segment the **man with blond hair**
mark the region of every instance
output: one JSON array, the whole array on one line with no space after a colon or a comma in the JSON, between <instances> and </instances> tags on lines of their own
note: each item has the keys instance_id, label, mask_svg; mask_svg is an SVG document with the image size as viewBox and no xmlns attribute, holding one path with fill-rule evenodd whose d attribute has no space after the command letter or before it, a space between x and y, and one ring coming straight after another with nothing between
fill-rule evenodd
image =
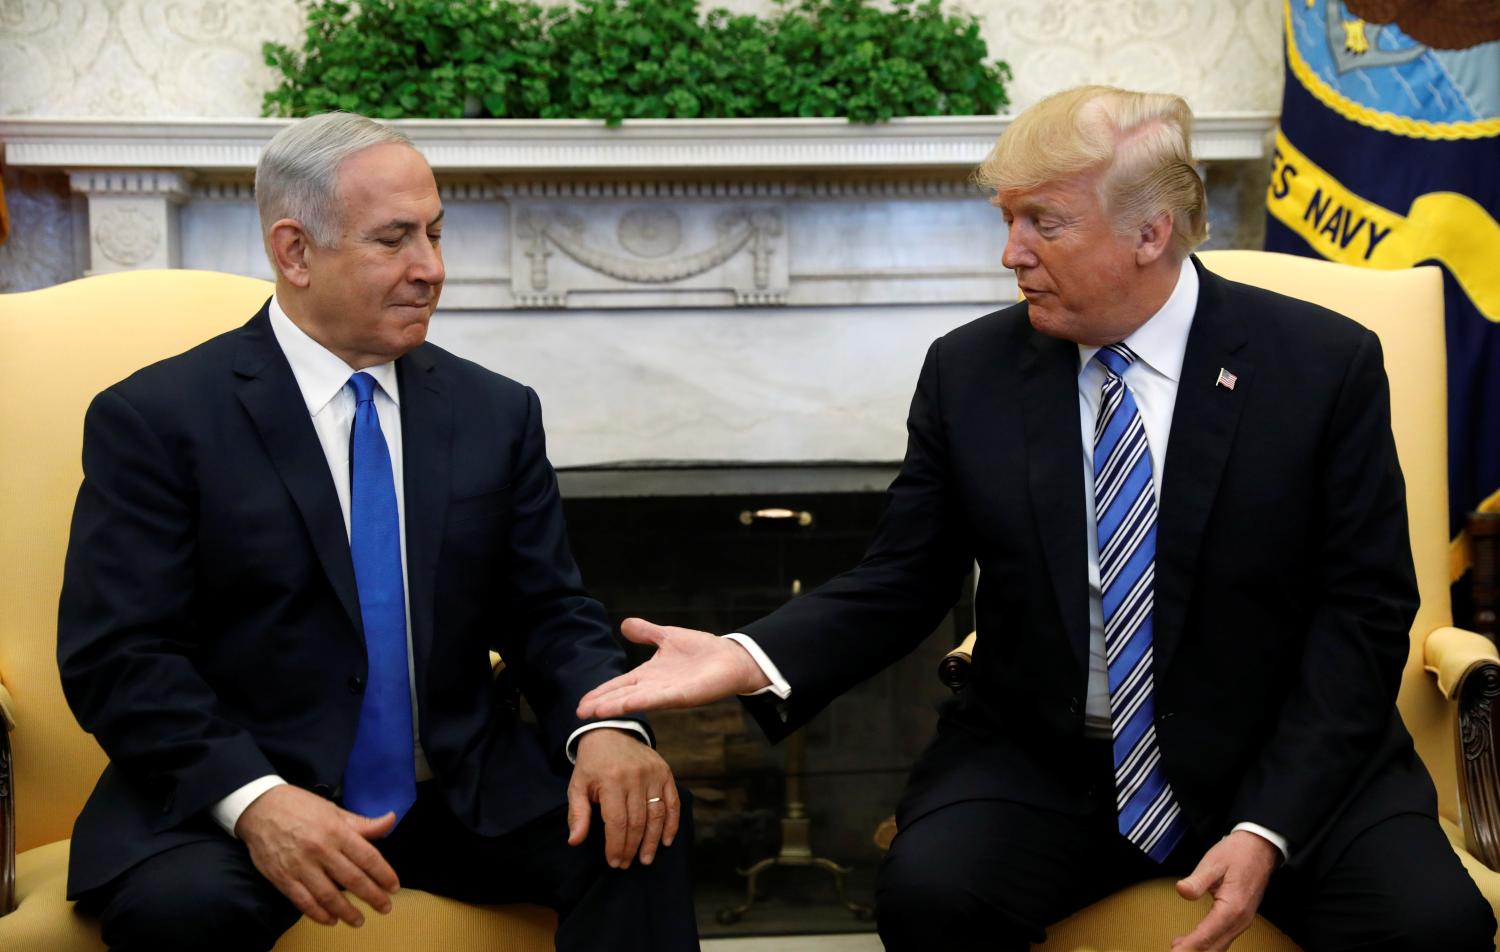
<instances>
[{"instance_id":1,"label":"man with blond hair","mask_svg":"<svg viewBox=\"0 0 1500 952\"><path fill-rule=\"evenodd\" d=\"M532 902L558 910L557 949L578 952L686 952L697 948L687 857L690 818L644 721L577 718L581 695L625 668L602 607L585 593L569 548L535 392L424 342L443 283L443 204L430 166L403 133L356 115L333 113L294 122L271 139L256 169L256 197L276 291L245 325L112 385L92 402L84 424L84 478L75 510L61 597L58 653L63 686L75 714L111 759L74 828L68 891L114 949L260 951L303 915L325 925L364 923L351 894L382 914L401 904L400 884L479 903ZM492 649L535 716L530 722L491 669Z\"/></svg>"},{"instance_id":2,"label":"man with blond hair","mask_svg":"<svg viewBox=\"0 0 1500 952\"><path fill-rule=\"evenodd\" d=\"M1261 911L1307 949L1491 950L1495 920L1436 824L1434 790L1394 707L1417 598L1380 346L1374 334L1335 313L1212 275L1190 254L1207 236L1204 189L1190 155L1191 114L1181 98L1088 86L1055 95L1017 117L978 172L1010 226L1003 256L1026 300L952 331L930 347L911 407L907 455L861 565L727 637L628 620L624 633L659 650L646 664L585 696L580 716L606 717L740 694L773 739L798 728L837 695L910 651L954 605L963 576L977 563L976 644L970 687L942 712L937 735L914 769L877 887L880 931L888 949L1024 949L1066 915L1132 882L1168 874L1188 900L1213 893L1214 906L1174 950L1225 950Z\"/></svg>"}]
</instances>

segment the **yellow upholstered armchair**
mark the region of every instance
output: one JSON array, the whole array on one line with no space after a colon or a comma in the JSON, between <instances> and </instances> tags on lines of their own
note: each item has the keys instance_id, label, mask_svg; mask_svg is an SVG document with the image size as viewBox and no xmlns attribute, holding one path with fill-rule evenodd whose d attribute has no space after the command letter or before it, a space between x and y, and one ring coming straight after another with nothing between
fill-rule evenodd
<instances>
[{"instance_id":1,"label":"yellow upholstered armchair","mask_svg":"<svg viewBox=\"0 0 1500 952\"><path fill-rule=\"evenodd\" d=\"M0 296L0 536L0 706L5 726L0 742L0 949L34 952L72 952L104 948L92 921L76 914L64 898L70 831L106 760L102 751L78 726L64 700L55 658L58 601L71 512L81 476L82 419L92 396L140 367L181 351L247 320L272 292L268 282L226 274L173 270L132 272L91 277L39 291ZM511 952L552 949L555 918L550 911L528 906L479 907L407 889L398 894L389 917L368 913L364 928L323 927L304 919L279 942L277 950L436 949Z\"/></svg>"},{"instance_id":2,"label":"yellow upholstered armchair","mask_svg":"<svg viewBox=\"0 0 1500 952\"><path fill-rule=\"evenodd\" d=\"M1253 251L1203 252L1202 264L1222 276L1310 301L1346 314L1375 331L1381 339L1391 388L1393 429L1406 482L1412 546L1421 596L1398 705L1438 791L1441 823L1460 859L1500 914L1500 792L1492 704L1500 692L1500 658L1494 645L1479 635L1452 627L1448 536L1445 343L1441 276L1435 266L1399 271L1374 271L1308 258ZM1050 930L1045 952L1130 952L1167 949L1172 937L1187 933L1206 910L1178 899L1170 879L1139 884L1081 911ZM1296 952L1296 946L1267 922L1260 920L1234 946L1235 952ZM971 635L942 665L939 676L957 690L963 683L976 636Z\"/></svg>"}]
</instances>

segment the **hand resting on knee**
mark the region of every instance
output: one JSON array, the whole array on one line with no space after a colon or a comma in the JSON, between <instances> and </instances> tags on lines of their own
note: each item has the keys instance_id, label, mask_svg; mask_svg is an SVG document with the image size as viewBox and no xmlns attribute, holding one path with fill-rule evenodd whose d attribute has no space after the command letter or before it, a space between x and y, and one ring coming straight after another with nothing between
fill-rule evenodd
<instances>
[{"instance_id":1,"label":"hand resting on knee","mask_svg":"<svg viewBox=\"0 0 1500 952\"><path fill-rule=\"evenodd\" d=\"M391 910L390 895L399 889L398 876L370 841L386 836L396 824L393 812L373 820L348 811L308 791L285 783L261 794L244 810L235 826L235 834L248 845L254 866L306 916L323 925L333 925L341 920L356 928L364 923L363 915L341 892L349 890L383 915Z\"/></svg>"}]
</instances>

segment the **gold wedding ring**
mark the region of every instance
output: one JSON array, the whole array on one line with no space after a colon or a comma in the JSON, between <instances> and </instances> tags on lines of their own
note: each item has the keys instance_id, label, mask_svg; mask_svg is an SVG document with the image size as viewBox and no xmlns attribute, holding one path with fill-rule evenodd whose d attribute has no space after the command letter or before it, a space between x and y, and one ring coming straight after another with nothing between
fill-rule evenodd
<instances>
[{"instance_id":1,"label":"gold wedding ring","mask_svg":"<svg viewBox=\"0 0 1500 952\"><path fill-rule=\"evenodd\" d=\"M659 796L648 798L647 803L649 804L662 802L662 797Z\"/></svg>"}]
</instances>

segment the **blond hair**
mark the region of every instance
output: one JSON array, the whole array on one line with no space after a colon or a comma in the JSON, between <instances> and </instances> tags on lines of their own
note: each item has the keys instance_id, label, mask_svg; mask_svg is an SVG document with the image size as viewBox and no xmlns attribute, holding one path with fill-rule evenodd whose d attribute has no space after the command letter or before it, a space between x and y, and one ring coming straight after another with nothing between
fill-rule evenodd
<instances>
[{"instance_id":1,"label":"blond hair","mask_svg":"<svg viewBox=\"0 0 1500 952\"><path fill-rule=\"evenodd\" d=\"M1173 214L1172 250L1177 258L1185 257L1208 237L1205 190L1190 153L1192 114L1184 99L1174 95L1136 92L1105 86L1082 86L1051 95L1015 118L975 173L979 185L995 191L1031 189L1075 175L1097 175L1095 191L1117 234L1130 234L1164 211Z\"/></svg>"},{"instance_id":2,"label":"blond hair","mask_svg":"<svg viewBox=\"0 0 1500 952\"><path fill-rule=\"evenodd\" d=\"M277 265L268 245L271 225L284 218L299 221L314 244L328 248L337 242L342 224L337 201L337 169L344 160L366 148L386 144L413 145L404 133L352 112L330 112L301 119L278 132L270 141L257 162L254 190L264 242L274 270Z\"/></svg>"}]
</instances>

